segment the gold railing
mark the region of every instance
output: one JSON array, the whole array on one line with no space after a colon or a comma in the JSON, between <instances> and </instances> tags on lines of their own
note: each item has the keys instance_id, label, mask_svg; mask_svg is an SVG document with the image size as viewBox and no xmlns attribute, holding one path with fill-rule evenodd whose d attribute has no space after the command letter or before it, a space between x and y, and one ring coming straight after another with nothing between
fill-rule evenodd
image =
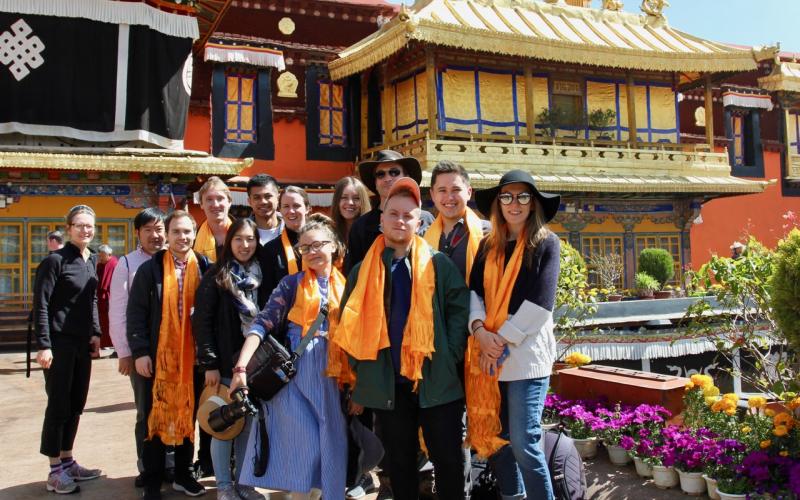
<instances>
[{"instance_id":1,"label":"gold railing","mask_svg":"<svg viewBox=\"0 0 800 500\"><path fill-rule=\"evenodd\" d=\"M503 172L516 168L528 170L533 173L574 175L579 174L608 174L621 175L726 177L730 175L728 155L723 152L711 152L707 144L636 143L568 138L535 138L532 142L528 139L514 136L475 134L456 132L440 132L435 139L419 134L363 151L364 160L372 157L378 150L390 148L409 156L416 156L422 163L424 168L431 169L438 161L446 159L460 163L470 171ZM800 160L797 165L800 172Z\"/></svg>"}]
</instances>

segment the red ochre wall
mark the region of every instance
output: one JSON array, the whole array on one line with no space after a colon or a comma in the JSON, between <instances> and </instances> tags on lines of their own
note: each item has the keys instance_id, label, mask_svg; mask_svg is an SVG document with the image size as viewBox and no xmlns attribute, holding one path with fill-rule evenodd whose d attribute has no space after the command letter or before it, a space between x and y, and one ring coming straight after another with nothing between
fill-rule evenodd
<instances>
[{"instance_id":1,"label":"red ochre wall","mask_svg":"<svg viewBox=\"0 0 800 500\"><path fill-rule=\"evenodd\" d=\"M250 176L260 173L266 173L273 176L281 183L316 184L334 184L337 180L354 172L354 165L349 162L315 161L306 160L306 138L305 125L299 120L282 120L273 122L273 129L275 148L274 161L255 160L253 165L240 173L244 176ZM210 136L210 117L206 114L190 112L184 143L187 149L211 152Z\"/></svg>"},{"instance_id":2,"label":"red ochre wall","mask_svg":"<svg viewBox=\"0 0 800 500\"><path fill-rule=\"evenodd\" d=\"M691 244L692 268L697 269L706 262L712 254L730 256L730 246L736 239L744 242L745 234L751 234L772 249L787 231L782 226L787 223L782 217L787 211L800 212L800 197L783 197L781 193L780 178L781 180L780 153L772 152L764 152L765 172L765 180L777 179L776 183L767 187L765 191L759 194L716 199L704 204L701 212L703 223L691 226Z\"/></svg>"}]
</instances>

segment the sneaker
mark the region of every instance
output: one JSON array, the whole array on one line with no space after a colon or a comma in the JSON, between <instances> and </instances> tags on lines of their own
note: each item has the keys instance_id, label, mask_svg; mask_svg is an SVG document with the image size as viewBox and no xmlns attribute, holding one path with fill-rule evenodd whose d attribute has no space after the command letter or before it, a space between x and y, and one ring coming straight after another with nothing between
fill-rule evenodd
<instances>
[{"instance_id":1,"label":"sneaker","mask_svg":"<svg viewBox=\"0 0 800 500\"><path fill-rule=\"evenodd\" d=\"M235 488L240 498L244 500L266 500L266 497L257 491L254 487L250 486L239 485Z\"/></svg>"},{"instance_id":2,"label":"sneaker","mask_svg":"<svg viewBox=\"0 0 800 500\"><path fill-rule=\"evenodd\" d=\"M217 500L240 500L240 496L237 493L233 486L230 486L226 488L217 488Z\"/></svg>"},{"instance_id":3,"label":"sneaker","mask_svg":"<svg viewBox=\"0 0 800 500\"><path fill-rule=\"evenodd\" d=\"M186 496L195 497L203 495L206 493L206 489L191 476L180 478L176 477L172 486L175 491L183 492Z\"/></svg>"},{"instance_id":4,"label":"sneaker","mask_svg":"<svg viewBox=\"0 0 800 500\"><path fill-rule=\"evenodd\" d=\"M64 471L75 481L85 481L95 479L101 476L102 472L100 469L89 469L85 468L78 464L75 460L72 465Z\"/></svg>"},{"instance_id":5,"label":"sneaker","mask_svg":"<svg viewBox=\"0 0 800 500\"><path fill-rule=\"evenodd\" d=\"M76 493L81 490L74 480L65 470L61 470L61 471L49 474L46 485L47 491L54 492L60 494L69 494Z\"/></svg>"},{"instance_id":6,"label":"sneaker","mask_svg":"<svg viewBox=\"0 0 800 500\"><path fill-rule=\"evenodd\" d=\"M364 498L369 493L376 489L372 475L370 473L366 473L361 475L361 476L352 487L348 488L346 492L346 498L351 499L357 499Z\"/></svg>"}]
</instances>

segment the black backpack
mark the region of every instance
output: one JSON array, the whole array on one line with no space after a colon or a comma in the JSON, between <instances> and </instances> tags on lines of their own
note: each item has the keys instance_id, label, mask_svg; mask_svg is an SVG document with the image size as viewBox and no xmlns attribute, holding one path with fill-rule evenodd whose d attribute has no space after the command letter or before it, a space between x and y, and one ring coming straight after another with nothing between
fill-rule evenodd
<instances>
[{"instance_id":1,"label":"black backpack","mask_svg":"<svg viewBox=\"0 0 800 500\"><path fill-rule=\"evenodd\" d=\"M554 494L556 500L583 500L587 489L585 473L582 460L571 438L556 429L544 433L545 455L550 473ZM498 500L501 496L491 467L486 461L478 459L476 454L472 459L472 481L471 500Z\"/></svg>"},{"instance_id":2,"label":"black backpack","mask_svg":"<svg viewBox=\"0 0 800 500\"><path fill-rule=\"evenodd\" d=\"M587 489L587 485L583 463L579 453L575 447L572 439L559 430L551 430L544 433L545 449L545 454L556 500L583 500Z\"/></svg>"}]
</instances>

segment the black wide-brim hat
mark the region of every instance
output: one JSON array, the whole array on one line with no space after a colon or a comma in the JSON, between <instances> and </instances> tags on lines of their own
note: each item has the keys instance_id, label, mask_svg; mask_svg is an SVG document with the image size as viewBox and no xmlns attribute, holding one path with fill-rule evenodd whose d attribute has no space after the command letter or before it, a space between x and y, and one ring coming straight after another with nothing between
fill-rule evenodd
<instances>
[{"instance_id":1,"label":"black wide-brim hat","mask_svg":"<svg viewBox=\"0 0 800 500\"><path fill-rule=\"evenodd\" d=\"M497 186L491 188L475 191L475 198L478 210L488 218L491 213L491 208L502 187L509 184L520 183L527 184L531 189L533 195L539 200L543 210L545 222L549 222L557 214L560 204L561 195L557 194L542 192L537 189L533 177L527 172L520 170L511 170L502 176Z\"/></svg>"},{"instance_id":2,"label":"black wide-brim hat","mask_svg":"<svg viewBox=\"0 0 800 500\"><path fill-rule=\"evenodd\" d=\"M377 165L385 163L396 163L402 166L405 172L405 176L412 178L420 185L422 177L421 165L417 159L413 157L405 157L400 153L389 149L379 151L375 160L364 161L359 164L359 175L362 181L369 190L377 194L374 172Z\"/></svg>"}]
</instances>

